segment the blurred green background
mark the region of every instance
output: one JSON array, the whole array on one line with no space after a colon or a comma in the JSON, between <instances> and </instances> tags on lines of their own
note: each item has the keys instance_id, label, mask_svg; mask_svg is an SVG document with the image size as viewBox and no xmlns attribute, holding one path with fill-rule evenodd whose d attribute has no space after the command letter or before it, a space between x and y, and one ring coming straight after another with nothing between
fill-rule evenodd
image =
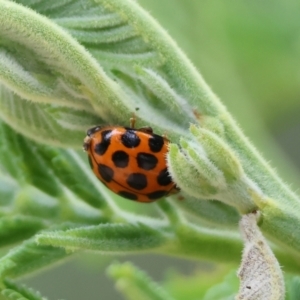
<instances>
[{"instance_id":1,"label":"blurred green background","mask_svg":"<svg viewBox=\"0 0 300 300\"><path fill-rule=\"evenodd\" d=\"M199 70L207 82L233 115L244 131L264 156L277 170L283 179L297 189L300 163L300 89L300 2L296 0L251 1L189 0L139 0L140 5L150 12L169 33ZM113 282L105 277L104 268L115 257L85 254L81 254L76 259L26 280L26 283L39 290L51 299L93 300L100 299L124 299L113 289ZM170 268L186 275L191 275L204 264L184 260L151 255L121 257L120 261L131 260L145 270L156 280L162 280ZM86 297L89 290L90 296Z\"/></svg>"}]
</instances>

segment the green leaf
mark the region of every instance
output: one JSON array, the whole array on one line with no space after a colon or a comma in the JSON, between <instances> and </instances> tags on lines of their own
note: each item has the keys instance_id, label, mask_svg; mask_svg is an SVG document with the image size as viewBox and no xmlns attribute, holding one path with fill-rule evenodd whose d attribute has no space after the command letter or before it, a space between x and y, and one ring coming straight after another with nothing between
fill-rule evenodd
<instances>
[{"instance_id":1,"label":"green leaf","mask_svg":"<svg viewBox=\"0 0 300 300\"><path fill-rule=\"evenodd\" d=\"M43 219L19 215L13 215L15 216L0 217L0 247L6 246L14 243L22 241L30 237L40 230L45 228L46 225Z\"/></svg>"},{"instance_id":2,"label":"green leaf","mask_svg":"<svg viewBox=\"0 0 300 300\"><path fill-rule=\"evenodd\" d=\"M94 175L88 168L87 163L87 157L84 162L82 155L70 149L66 150L58 149L54 149L50 147L45 146L40 148L39 146L38 153L43 159L47 165L48 168L52 170L56 178L60 180L61 183L67 187L72 191L79 197L90 205L96 208L104 209L107 205L106 200L100 192L98 187L96 186L101 185L100 181L95 183Z\"/></svg>"},{"instance_id":3,"label":"green leaf","mask_svg":"<svg viewBox=\"0 0 300 300\"><path fill-rule=\"evenodd\" d=\"M122 96L116 96L119 92L117 87L113 81L107 77L88 52L58 26L31 10L15 3L6 1L1 2L0 24L4 24L0 31L2 50L0 54L0 77L5 86L17 93L19 97L15 97L16 102L12 101L3 105L10 109L10 114L1 116L10 124L24 133L29 132L28 136L54 144L66 145L72 143L73 146L79 145L79 131L70 126L73 120L66 121L73 130L69 130L66 126L56 123L53 129L53 125L56 121L53 117L49 119L44 112L47 107L46 102L64 107L68 106L75 110L84 110L92 115L91 121L96 120L94 109L100 114L97 121L101 121L101 115L114 119L110 112L111 106L106 106L106 111L102 105L102 101L113 102L118 106L120 112L124 106L118 99ZM20 101L23 101L27 108L22 110L21 120L27 118L26 122L19 122L19 117L17 113ZM23 100L28 99L38 103L35 111L30 109L30 103ZM1 101L12 100L11 92L1 97ZM48 137L48 133L55 133L54 140ZM95 99L96 95L101 95L101 101ZM30 132L36 128L40 128L40 131ZM49 131L44 129L51 127Z\"/></svg>"},{"instance_id":4,"label":"green leaf","mask_svg":"<svg viewBox=\"0 0 300 300\"><path fill-rule=\"evenodd\" d=\"M29 106L23 99L29 99L38 103L37 110L31 114L30 123L25 121L20 131L38 140L63 145L72 145L78 147L79 143L77 129L85 127L90 116L90 124L107 122L128 123L129 117L134 111L149 125L162 130L168 130L170 137L175 137L177 133L183 133L182 127L187 127L190 121L198 122L193 112L195 105L200 113L215 113L216 111L209 98L212 94L199 75L173 42L151 17L142 10L132 1L125 2L113 1L85 1L83 17L81 4L72 2L64 3L62 8L59 1L55 0L48 6L44 2L32 3L33 9L52 18L52 22L21 6L11 3L3 5L3 12L0 18L6 25L0 32L3 36L2 81L20 97L17 101ZM16 118L25 119L30 112L24 108L22 117L13 114L17 105L10 101L4 106L8 108L2 117L17 130ZM40 132L34 131L38 122L46 123ZM55 111L50 107L40 103L51 103L56 105ZM172 110L167 119L163 112L167 110ZM26 35L19 37L20 27ZM66 106L71 107L65 119ZM14 67L8 71L8 62ZM85 46L89 53L74 40ZM3 99L13 98L6 95ZM49 134L53 135L51 139L47 138ZM203 104L200 109L199 101ZM166 99L162 103L159 99ZM101 65L105 72L100 67L97 62Z\"/></svg>"},{"instance_id":5,"label":"green leaf","mask_svg":"<svg viewBox=\"0 0 300 300\"><path fill-rule=\"evenodd\" d=\"M59 218L60 210L60 204L57 198L52 197L38 189L29 185L27 185L22 188L21 187L15 197L14 202L10 209L12 214L21 214L25 215L29 218L32 217L32 219L39 218L44 219L45 224L49 225L51 221L57 220Z\"/></svg>"},{"instance_id":6,"label":"green leaf","mask_svg":"<svg viewBox=\"0 0 300 300\"><path fill-rule=\"evenodd\" d=\"M17 183L8 176L4 175L1 171L2 171L2 162L0 165L0 215L6 215L12 204L13 205L14 204L14 200L16 195L19 191L19 187Z\"/></svg>"},{"instance_id":7,"label":"green leaf","mask_svg":"<svg viewBox=\"0 0 300 300\"><path fill-rule=\"evenodd\" d=\"M55 145L62 145L79 147L80 143L78 143L82 138L83 133L90 124L85 118L78 119L78 109L74 114L76 114L76 123L73 121L67 122L63 122L62 118L66 115L61 112L59 115L57 112L50 113L53 109L50 110L48 105L26 101L15 94L14 94L4 86L0 84L0 118L17 131L37 141L42 142L46 141L50 144ZM94 115L89 114L89 120L93 123L98 123ZM72 108L68 108L70 114L74 109ZM79 113L79 114L85 116L87 112ZM74 124L70 130L71 124ZM80 124L81 120L84 124Z\"/></svg>"},{"instance_id":8,"label":"green leaf","mask_svg":"<svg viewBox=\"0 0 300 300\"><path fill-rule=\"evenodd\" d=\"M287 300L298 300L300 297L300 277L296 276L293 276L289 275L291 276L286 276L287 296Z\"/></svg>"},{"instance_id":9,"label":"green leaf","mask_svg":"<svg viewBox=\"0 0 300 300\"><path fill-rule=\"evenodd\" d=\"M242 248L242 243L236 232L229 230L208 228L203 226L195 226L190 223L188 227L184 224L178 225L175 229L176 238L174 244L171 244L169 248L162 249L166 254L171 253L175 255L181 255L192 258L213 261L234 262L236 263L240 261L240 255Z\"/></svg>"},{"instance_id":10,"label":"green leaf","mask_svg":"<svg viewBox=\"0 0 300 300\"><path fill-rule=\"evenodd\" d=\"M121 264L115 263L110 266L107 271L110 277L112 277L116 282L116 287L127 299L136 300L136 299L143 300L169 300L176 299L170 296L167 291L162 288L161 286L154 282L145 273L134 266L129 262Z\"/></svg>"},{"instance_id":11,"label":"green leaf","mask_svg":"<svg viewBox=\"0 0 300 300\"><path fill-rule=\"evenodd\" d=\"M223 228L225 227L232 228L236 229L240 218L239 214L235 208L227 205L219 201L212 200L210 201L200 200L196 198L182 194L183 199L177 202L177 204L179 207L195 217L199 218L201 222L207 223L214 226L219 226Z\"/></svg>"},{"instance_id":12,"label":"green leaf","mask_svg":"<svg viewBox=\"0 0 300 300\"><path fill-rule=\"evenodd\" d=\"M229 265L217 265L205 264L202 262L196 263L193 271L186 274L172 268L166 274L163 284L164 288L175 298L178 300L187 300L204 299L205 295L210 293L212 297L207 297L207 299L225 299L225 297L232 294L238 290L238 280L235 271L231 272L230 277L231 281L226 283L227 290L220 286L220 282L225 281L229 281L227 275L224 281L224 276L227 274L230 267ZM214 294L218 291L220 296L213 296L211 290L215 289ZM230 293L228 293L229 287L233 283L230 289Z\"/></svg>"},{"instance_id":13,"label":"green leaf","mask_svg":"<svg viewBox=\"0 0 300 300\"><path fill-rule=\"evenodd\" d=\"M263 217L261 228L276 244L278 251L291 270L298 267L300 243L299 234L295 229L299 223L299 199L281 180L244 136L235 123L192 65L166 33L134 0L36 1L22 0L18 2L0 0L0 51L0 117L15 129L33 139L51 145L77 148L81 146L85 128L96 123L126 125L133 112L137 115L139 124L152 126L160 134L166 133L172 142L169 157L169 168L176 182L185 192L183 196L199 202L205 199L219 200L234 206L231 211L226 205L198 205L194 212L199 218L210 219L212 223L233 225L238 216L234 208L243 213L256 209L261 210ZM73 249L91 249L103 251L137 251L141 250L220 261L236 261L240 260L241 243L236 233L230 230L210 229L193 223L173 208L160 206L165 214L163 220L151 220L121 211L112 201L109 193L97 186L76 152L39 146L3 126L1 133L4 143L0 145L1 173L10 180L17 186L17 193L4 191L8 196L7 204L9 213L24 213L47 221L50 230L37 236L38 242ZM32 238L1 259L0 267L4 275L17 276L44 266L66 256L59 248L36 246ZM57 231L51 226L53 221L60 224L66 220L72 220L82 227L76 229ZM102 221L130 223L125 225L110 223L103 225ZM51 205L51 198L59 201L60 209L55 204ZM34 204L40 196L41 203L35 208ZM213 210L203 213L201 207ZM86 224L100 224L96 226L86 227ZM11 209L10 203L15 204L15 210ZM43 212L48 203L49 211ZM0 213L5 215L6 206Z\"/></svg>"},{"instance_id":14,"label":"green leaf","mask_svg":"<svg viewBox=\"0 0 300 300\"><path fill-rule=\"evenodd\" d=\"M1 167L15 185L20 187L19 192L14 185L11 188L15 190L12 210L18 213L31 215L48 219L56 219L60 218L71 221L77 221L81 223L98 223L103 220L101 213L89 206L106 208L105 211L108 215L112 212L106 206L106 202L109 197L104 198L101 194L100 184L78 154L71 150L61 150L52 148L48 146L43 146L27 139L14 131L5 124L0 122L0 136L3 142L0 147ZM86 201L89 205L83 205L82 200ZM7 149L12 149L12 153Z\"/></svg>"},{"instance_id":15,"label":"green leaf","mask_svg":"<svg viewBox=\"0 0 300 300\"><path fill-rule=\"evenodd\" d=\"M67 258L70 254L66 253L64 249L60 248L56 248L49 246L38 246L34 238L31 238L24 242L20 245L14 248L4 256L0 260L0 270L1 278L9 277L10 278L14 278L35 271L51 264L60 260ZM76 226L73 224L63 224L55 228L58 229L68 229Z\"/></svg>"},{"instance_id":16,"label":"green leaf","mask_svg":"<svg viewBox=\"0 0 300 300\"><path fill-rule=\"evenodd\" d=\"M220 283L213 286L209 289L208 290L203 298L203 300L219 299L226 300L232 300L236 299L235 296L237 292L238 288L238 282L237 278L236 273L235 271L231 271L224 279L223 282Z\"/></svg>"},{"instance_id":17,"label":"green leaf","mask_svg":"<svg viewBox=\"0 0 300 300\"><path fill-rule=\"evenodd\" d=\"M58 196L62 193L61 188L58 184L57 180L53 177L51 171L47 169L47 165L45 163L37 153L38 148L37 144L25 138L21 135L16 133L8 126L1 122L0 123L0 138L2 142L0 146L1 168L13 178L17 180L22 185L30 183L50 195L54 196Z\"/></svg>"},{"instance_id":18,"label":"green leaf","mask_svg":"<svg viewBox=\"0 0 300 300\"><path fill-rule=\"evenodd\" d=\"M193 139L181 139L180 143L181 147L175 144L170 145L170 149L168 157L168 164L175 182L178 182L178 186L184 191L192 197L210 200L216 199L235 207L242 213L252 211L257 207L253 196L263 198L262 193L258 186L247 177L242 168L239 158L225 142L217 135L209 130L201 128L192 124L190 130L193 136Z\"/></svg>"},{"instance_id":19,"label":"green leaf","mask_svg":"<svg viewBox=\"0 0 300 300\"><path fill-rule=\"evenodd\" d=\"M29 299L24 297L19 293L11 289L5 289L0 293L6 298L4 299L20 300L29 300Z\"/></svg>"},{"instance_id":20,"label":"green leaf","mask_svg":"<svg viewBox=\"0 0 300 300\"><path fill-rule=\"evenodd\" d=\"M99 225L72 229L65 231L60 231L44 232L36 236L37 243L41 245L49 245L57 247L63 247L69 250L77 250L81 249L86 250L94 250L103 252L120 253L156 249L163 245L166 239L163 232L163 228L157 230L143 224L138 224L134 225L128 224L101 224Z\"/></svg>"},{"instance_id":21,"label":"green leaf","mask_svg":"<svg viewBox=\"0 0 300 300\"><path fill-rule=\"evenodd\" d=\"M46 300L46 298L42 297L40 293L24 285L20 285L15 283L14 281L5 279L7 280L3 281L5 282L6 289L3 289L1 293L8 299L23 300Z\"/></svg>"},{"instance_id":22,"label":"green leaf","mask_svg":"<svg viewBox=\"0 0 300 300\"><path fill-rule=\"evenodd\" d=\"M227 183L231 183L237 180L243 175L243 171L240 163L237 156L235 154L218 135L206 129L202 129L194 125L193 124L190 128L191 133L198 143L202 145L209 158L213 165L217 166L224 176ZM210 180L214 180L214 177L209 176ZM202 168L202 164L198 167ZM212 167L209 168L213 169Z\"/></svg>"}]
</instances>

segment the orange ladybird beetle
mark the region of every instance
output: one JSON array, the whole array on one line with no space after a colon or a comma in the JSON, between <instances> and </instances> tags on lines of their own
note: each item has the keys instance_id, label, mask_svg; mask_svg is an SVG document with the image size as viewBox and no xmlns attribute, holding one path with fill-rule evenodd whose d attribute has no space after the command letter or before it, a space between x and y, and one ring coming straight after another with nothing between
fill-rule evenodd
<instances>
[{"instance_id":1,"label":"orange ladybird beetle","mask_svg":"<svg viewBox=\"0 0 300 300\"><path fill-rule=\"evenodd\" d=\"M166 157L169 141L164 137L153 133L153 129L149 127L134 129L134 121L132 118L131 123L131 127L113 126L97 126L89 129L83 145L84 150L88 153L88 157L91 168L100 181L106 185L111 190L122 197L140 202L152 202L158 199L171 194L177 193L179 190L171 179L166 164Z\"/></svg>"}]
</instances>

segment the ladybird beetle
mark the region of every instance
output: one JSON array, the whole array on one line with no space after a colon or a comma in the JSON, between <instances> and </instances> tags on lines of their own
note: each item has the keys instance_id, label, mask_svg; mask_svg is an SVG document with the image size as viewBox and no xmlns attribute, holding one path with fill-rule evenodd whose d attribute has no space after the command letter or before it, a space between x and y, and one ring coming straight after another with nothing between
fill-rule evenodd
<instances>
[{"instance_id":1,"label":"ladybird beetle","mask_svg":"<svg viewBox=\"0 0 300 300\"><path fill-rule=\"evenodd\" d=\"M100 181L111 190L122 197L140 202L151 202L168 195L173 194L179 191L169 174L166 163L166 157L169 141L164 137L153 133L152 128L148 127L137 129L133 128L134 120L131 122L132 127L110 126L97 126L89 129L83 145L84 150L88 153L88 157L91 168Z\"/></svg>"}]
</instances>

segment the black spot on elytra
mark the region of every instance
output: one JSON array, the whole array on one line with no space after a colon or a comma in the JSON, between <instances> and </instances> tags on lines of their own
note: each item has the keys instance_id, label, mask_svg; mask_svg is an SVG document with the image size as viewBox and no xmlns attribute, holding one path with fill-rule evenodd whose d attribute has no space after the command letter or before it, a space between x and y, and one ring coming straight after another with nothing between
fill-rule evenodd
<instances>
[{"instance_id":1,"label":"black spot on elytra","mask_svg":"<svg viewBox=\"0 0 300 300\"><path fill-rule=\"evenodd\" d=\"M172 180L167 169L168 168L166 168L162 170L159 174L157 178L157 180L158 184L162 186L166 186L170 184L172 181Z\"/></svg>"},{"instance_id":2,"label":"black spot on elytra","mask_svg":"<svg viewBox=\"0 0 300 300\"><path fill-rule=\"evenodd\" d=\"M118 192L118 194L119 195L125 198L132 200L136 200L138 199L137 195L126 191L122 191Z\"/></svg>"},{"instance_id":3,"label":"black spot on elytra","mask_svg":"<svg viewBox=\"0 0 300 300\"><path fill-rule=\"evenodd\" d=\"M164 139L161 136L157 135L153 135L150 139L149 137L148 144L151 151L156 153L160 151L161 151L162 148L164 143Z\"/></svg>"},{"instance_id":4,"label":"black spot on elytra","mask_svg":"<svg viewBox=\"0 0 300 300\"><path fill-rule=\"evenodd\" d=\"M140 143L140 139L134 130L130 129L127 129L125 133L121 136L121 140L124 146L128 148L133 148L137 147Z\"/></svg>"},{"instance_id":5,"label":"black spot on elytra","mask_svg":"<svg viewBox=\"0 0 300 300\"><path fill-rule=\"evenodd\" d=\"M99 173L103 179L104 181L109 182L111 181L114 175L114 171L109 167L103 164L98 164L98 169Z\"/></svg>"},{"instance_id":6,"label":"black spot on elytra","mask_svg":"<svg viewBox=\"0 0 300 300\"><path fill-rule=\"evenodd\" d=\"M168 192L166 191L157 191L147 194L147 197L152 200L155 200L163 197L166 196Z\"/></svg>"},{"instance_id":7,"label":"black spot on elytra","mask_svg":"<svg viewBox=\"0 0 300 300\"><path fill-rule=\"evenodd\" d=\"M105 130L101 132L101 138L102 136L101 142L95 145L94 151L99 155L104 155L107 150L110 144L112 134L112 130Z\"/></svg>"},{"instance_id":8,"label":"black spot on elytra","mask_svg":"<svg viewBox=\"0 0 300 300\"><path fill-rule=\"evenodd\" d=\"M137 156L137 162L139 167L145 170L150 170L155 168L158 162L158 160L154 155L146 153L140 152Z\"/></svg>"},{"instance_id":9,"label":"black spot on elytra","mask_svg":"<svg viewBox=\"0 0 300 300\"><path fill-rule=\"evenodd\" d=\"M147 179L145 175L140 173L133 173L129 175L126 181L128 185L132 188L137 189L135 190L140 190L144 189L147 185Z\"/></svg>"},{"instance_id":10,"label":"black spot on elytra","mask_svg":"<svg viewBox=\"0 0 300 300\"><path fill-rule=\"evenodd\" d=\"M100 130L101 130L101 127L100 126L96 126L96 127L89 128L87 131L87 136L91 137L91 136Z\"/></svg>"},{"instance_id":11,"label":"black spot on elytra","mask_svg":"<svg viewBox=\"0 0 300 300\"><path fill-rule=\"evenodd\" d=\"M112 160L115 166L120 168L124 168L128 166L129 161L129 157L127 153L123 151L115 151L112 156Z\"/></svg>"}]
</instances>

